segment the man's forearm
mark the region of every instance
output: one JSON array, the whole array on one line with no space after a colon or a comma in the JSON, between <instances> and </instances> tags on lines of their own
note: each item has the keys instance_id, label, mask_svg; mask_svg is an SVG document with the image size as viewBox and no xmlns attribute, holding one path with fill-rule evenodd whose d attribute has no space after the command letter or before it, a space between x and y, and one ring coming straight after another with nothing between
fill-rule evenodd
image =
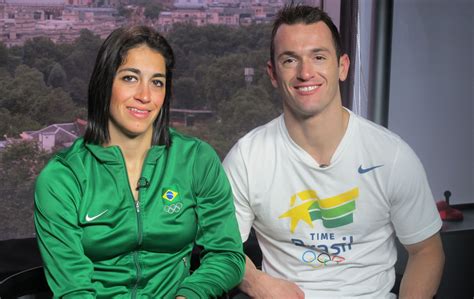
<instances>
[{"instance_id":1,"label":"man's forearm","mask_svg":"<svg viewBox=\"0 0 474 299\"><path fill-rule=\"evenodd\" d=\"M244 278L239 287L242 291L251 297L259 299L263 298L282 299L292 298L293 299L304 299L305 297L304 293L295 283L282 279L273 277L257 269L252 261L246 256L246 268Z\"/></svg>"},{"instance_id":2,"label":"man's forearm","mask_svg":"<svg viewBox=\"0 0 474 299\"><path fill-rule=\"evenodd\" d=\"M408 298L433 298L438 288L441 278L444 265L444 254L441 241L439 234L437 234L417 244L407 246L409 256L407 264L401 284L399 298L403 299Z\"/></svg>"},{"instance_id":3,"label":"man's forearm","mask_svg":"<svg viewBox=\"0 0 474 299\"><path fill-rule=\"evenodd\" d=\"M250 296L253 296L252 287L258 280L258 276L261 271L257 269L255 265L252 261L248 256L246 256L246 260L245 271L244 277L239 287L242 291Z\"/></svg>"}]
</instances>

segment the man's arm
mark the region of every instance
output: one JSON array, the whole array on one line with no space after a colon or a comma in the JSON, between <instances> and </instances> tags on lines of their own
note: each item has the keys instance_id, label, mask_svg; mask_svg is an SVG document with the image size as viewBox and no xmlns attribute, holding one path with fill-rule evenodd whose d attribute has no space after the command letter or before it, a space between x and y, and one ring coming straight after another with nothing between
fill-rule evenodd
<instances>
[{"instance_id":1,"label":"man's arm","mask_svg":"<svg viewBox=\"0 0 474 299\"><path fill-rule=\"evenodd\" d=\"M272 298L276 299L280 298L285 299L283 298L305 299L304 292L294 283L281 279L273 277L257 269L253 262L246 256L246 265L244 278L239 287L241 290L252 298Z\"/></svg>"},{"instance_id":2,"label":"man's arm","mask_svg":"<svg viewBox=\"0 0 474 299\"><path fill-rule=\"evenodd\" d=\"M443 270L445 258L441 240L439 233L436 234L421 242L405 246L409 255L407 265L402 279L399 298L403 299L408 298L433 298L438 288L441 278Z\"/></svg>"}]
</instances>

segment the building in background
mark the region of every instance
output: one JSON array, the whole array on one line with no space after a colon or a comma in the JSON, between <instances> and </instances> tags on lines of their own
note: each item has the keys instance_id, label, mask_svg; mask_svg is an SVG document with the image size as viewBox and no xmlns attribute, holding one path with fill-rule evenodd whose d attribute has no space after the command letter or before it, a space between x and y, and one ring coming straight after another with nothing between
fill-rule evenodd
<instances>
[{"instance_id":1,"label":"building in background","mask_svg":"<svg viewBox=\"0 0 474 299\"><path fill-rule=\"evenodd\" d=\"M147 6L136 6L129 0L0 0L0 41L8 47L22 45L26 40L41 36L46 36L54 42L72 42L79 36L82 29L87 29L103 38L116 28L129 24L145 24L153 26L164 32L169 31L175 23L190 23L197 26L212 25L243 26L254 24L270 23L278 9L288 1L284 0L245 0L241 1L231 0L150 0L149 3L159 4L162 10L157 19L147 19L146 12ZM322 0L307 0L302 2L313 5L322 5ZM126 11L127 17L123 16Z\"/></svg>"},{"instance_id":2,"label":"building in background","mask_svg":"<svg viewBox=\"0 0 474 299\"><path fill-rule=\"evenodd\" d=\"M42 129L35 131L27 131L23 132L20 136L22 140L34 140L37 142L39 149L49 152L60 148L64 148L72 145L73 142L80 136L84 134L87 122L81 119L77 119L73 122L69 123L53 124Z\"/></svg>"}]
</instances>

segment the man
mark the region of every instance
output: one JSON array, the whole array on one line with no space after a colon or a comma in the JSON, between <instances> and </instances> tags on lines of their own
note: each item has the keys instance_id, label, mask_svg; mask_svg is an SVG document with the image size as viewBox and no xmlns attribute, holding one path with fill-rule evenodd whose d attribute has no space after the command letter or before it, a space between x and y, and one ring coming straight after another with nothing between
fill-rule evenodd
<instances>
[{"instance_id":1,"label":"man","mask_svg":"<svg viewBox=\"0 0 474 299\"><path fill-rule=\"evenodd\" d=\"M408 250L409 258L401 284L400 298L431 298L437 291L444 262L444 255L439 235L441 224L423 167L413 151L395 134L354 114L342 106L339 82L346 79L350 63L347 55L342 55L338 31L328 16L317 8L305 6L285 6L277 16L272 33L271 56L267 69L273 86L278 89L283 99L283 114L269 123L254 130L241 139L229 153L223 163L233 188L241 238L247 240L251 226L255 229L263 255L263 273L247 258L245 278L240 287L244 292L256 298L395 298L390 292L395 282L394 266L397 256L394 240L395 234Z\"/></svg>"}]
</instances>

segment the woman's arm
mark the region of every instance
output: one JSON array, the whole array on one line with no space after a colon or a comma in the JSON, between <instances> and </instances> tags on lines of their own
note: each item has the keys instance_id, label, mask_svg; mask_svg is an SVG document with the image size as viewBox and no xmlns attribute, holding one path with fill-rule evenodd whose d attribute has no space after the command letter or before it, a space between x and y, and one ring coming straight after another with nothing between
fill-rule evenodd
<instances>
[{"instance_id":1,"label":"woman's arm","mask_svg":"<svg viewBox=\"0 0 474 299\"><path fill-rule=\"evenodd\" d=\"M37 178L35 193L35 210L34 217L38 243L44 264L47 281L55 297L66 298L95 298L95 293L91 281L93 266L91 261L85 256L81 242L82 231L78 224L77 203L81 195L79 183L71 170L58 160L52 160Z\"/></svg>"},{"instance_id":2,"label":"woman's arm","mask_svg":"<svg viewBox=\"0 0 474 299\"><path fill-rule=\"evenodd\" d=\"M214 298L229 290L240 283L244 274L245 264L245 257L236 219L231 189L218 157L212 148L207 143L202 143L197 151L193 168L193 187L195 191L197 205L196 212L198 220L198 231L195 243L202 248L200 265L196 271L182 282L177 294L189 298Z\"/></svg>"}]
</instances>

